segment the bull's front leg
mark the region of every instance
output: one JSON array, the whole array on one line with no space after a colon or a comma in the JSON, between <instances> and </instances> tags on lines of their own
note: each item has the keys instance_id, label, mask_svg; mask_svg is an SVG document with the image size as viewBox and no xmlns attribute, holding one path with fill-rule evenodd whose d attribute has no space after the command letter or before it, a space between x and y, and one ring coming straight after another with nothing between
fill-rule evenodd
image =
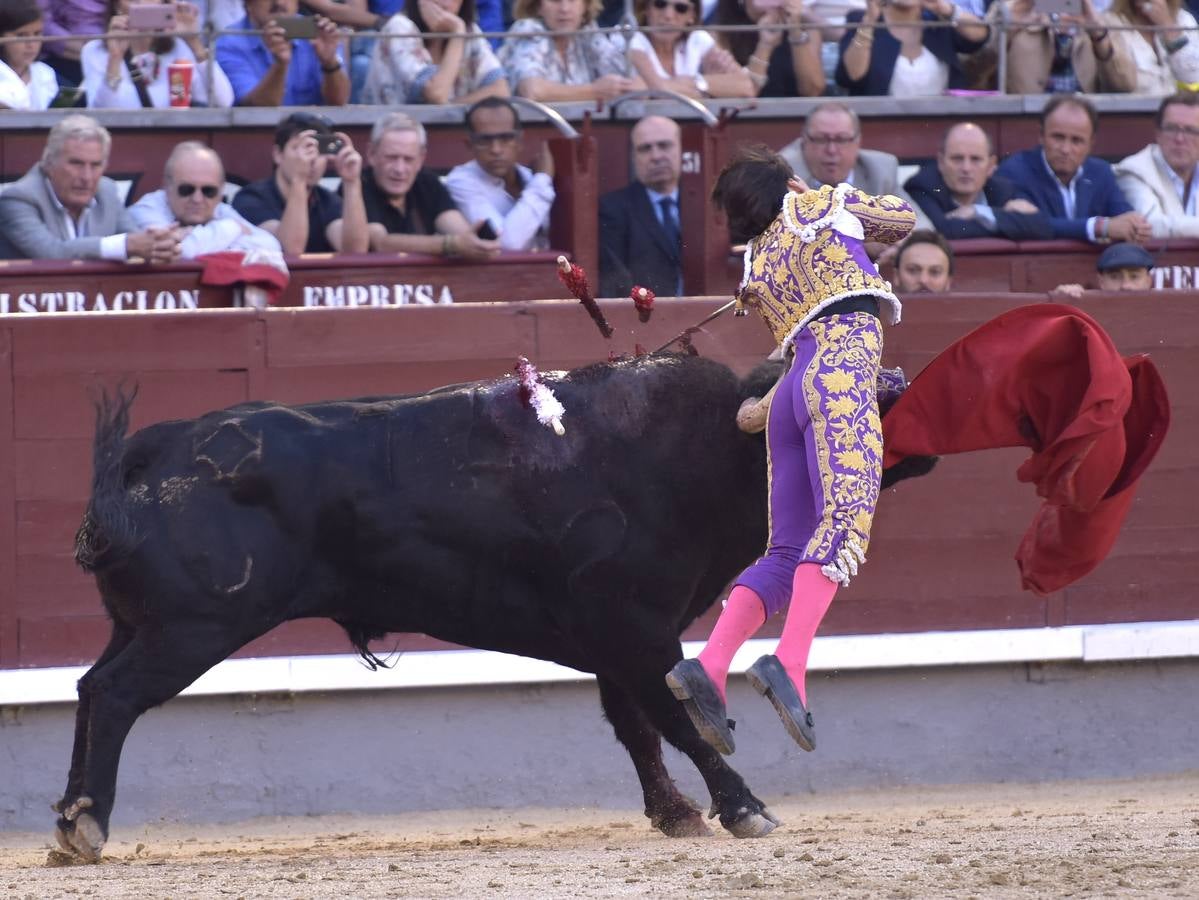
<instances>
[{"instance_id":1,"label":"bull's front leg","mask_svg":"<svg viewBox=\"0 0 1199 900\"><path fill-rule=\"evenodd\" d=\"M736 837L760 837L769 834L780 822L750 790L740 775L727 764L723 757L702 738L665 683L665 673L682 657L681 648L676 642L669 653L655 652L649 648L629 649L628 657L640 660L637 672L625 672L617 675L624 690L635 698L645 716L666 740L691 759L704 780L712 799L711 816L718 816L722 826Z\"/></svg>"},{"instance_id":2,"label":"bull's front leg","mask_svg":"<svg viewBox=\"0 0 1199 900\"><path fill-rule=\"evenodd\" d=\"M669 837L697 837L711 834L699 810L678 789L666 768L661 752L660 734L648 720L634 698L608 678L596 676L604 712L618 739L628 752L636 769L643 792L646 814L653 826Z\"/></svg>"}]
</instances>

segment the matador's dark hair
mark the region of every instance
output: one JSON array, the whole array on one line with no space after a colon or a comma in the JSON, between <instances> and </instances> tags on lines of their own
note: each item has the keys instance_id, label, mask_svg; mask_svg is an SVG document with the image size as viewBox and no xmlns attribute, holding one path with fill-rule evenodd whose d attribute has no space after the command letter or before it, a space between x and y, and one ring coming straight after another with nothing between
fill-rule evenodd
<instances>
[{"instance_id":1,"label":"matador's dark hair","mask_svg":"<svg viewBox=\"0 0 1199 900\"><path fill-rule=\"evenodd\" d=\"M786 161L764 144L741 146L734 157L719 174L712 192L712 202L727 216L730 238L733 243L743 243L756 237L767 229L781 210L789 179L793 177L792 169Z\"/></svg>"}]
</instances>

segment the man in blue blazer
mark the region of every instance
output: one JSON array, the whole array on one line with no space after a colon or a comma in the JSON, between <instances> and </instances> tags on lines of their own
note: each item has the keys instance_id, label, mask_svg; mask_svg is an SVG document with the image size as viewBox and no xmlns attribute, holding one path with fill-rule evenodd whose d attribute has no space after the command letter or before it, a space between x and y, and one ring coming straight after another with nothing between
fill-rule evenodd
<instances>
[{"instance_id":1,"label":"man in blue blazer","mask_svg":"<svg viewBox=\"0 0 1199 900\"><path fill-rule=\"evenodd\" d=\"M1120 189L1109 163L1090 155L1098 125L1098 114L1087 100L1077 95L1054 94L1042 111L1040 146L1013 154L1000 165L998 173L1016 184L1018 193L1049 215L1054 237L1098 242L1121 241L1140 243L1152 237L1152 229L1145 217L1133 210Z\"/></svg>"},{"instance_id":2,"label":"man in blue blazer","mask_svg":"<svg viewBox=\"0 0 1199 900\"><path fill-rule=\"evenodd\" d=\"M986 237L999 237L1014 240L1042 240L1052 237L1052 228L1048 216L1027 199L1017 196L1016 186L995 173L997 163L990 138L984 130L974 123L964 122L950 127L945 135L935 163L926 164L904 184L908 194L930 219L939 233L950 239Z\"/></svg>"},{"instance_id":3,"label":"man in blue blazer","mask_svg":"<svg viewBox=\"0 0 1199 900\"><path fill-rule=\"evenodd\" d=\"M615 297L629 294L634 284L648 288L661 297L682 295L681 255L682 245L678 203L681 168L681 143L679 126L673 120L660 116L649 116L636 123L631 134L635 180L626 187L603 195L599 202L600 250L600 296Z\"/></svg>"}]
</instances>

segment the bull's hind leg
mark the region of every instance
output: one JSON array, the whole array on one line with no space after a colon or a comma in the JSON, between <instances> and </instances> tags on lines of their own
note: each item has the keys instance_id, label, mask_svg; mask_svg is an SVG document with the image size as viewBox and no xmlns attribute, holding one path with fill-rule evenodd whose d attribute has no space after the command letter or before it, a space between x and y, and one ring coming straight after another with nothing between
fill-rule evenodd
<instances>
[{"instance_id":1,"label":"bull's hind leg","mask_svg":"<svg viewBox=\"0 0 1199 900\"><path fill-rule=\"evenodd\" d=\"M82 787L90 711L90 692L88 688L94 673L101 669L128 645L134 634L133 630L119 622L114 622L110 640L101 655L80 681L78 687L79 700L77 708L73 748L67 786L62 799L51 806L54 811L62 813L68 810L73 798L83 796ZM59 830L56 835L64 850L74 852L63 832Z\"/></svg>"},{"instance_id":2,"label":"bull's hind leg","mask_svg":"<svg viewBox=\"0 0 1199 900\"><path fill-rule=\"evenodd\" d=\"M706 836L711 833L698 810L678 789L667 771L661 752L660 735L642 712L634 699L608 678L597 677L603 709L619 740L629 753L638 775L643 791L646 815L654 826L669 837L687 837Z\"/></svg>"},{"instance_id":3,"label":"bull's hind leg","mask_svg":"<svg viewBox=\"0 0 1199 900\"><path fill-rule=\"evenodd\" d=\"M125 740L136 719L149 709L174 697L208 669L266 629L235 633L227 623L211 622L176 622L157 628L140 628L128 643L102 665L95 666L79 684L81 713L77 727L83 731L82 746L77 732L76 757L68 791L62 802L56 827L59 844L86 861L97 862L108 836L120 754Z\"/></svg>"}]
</instances>

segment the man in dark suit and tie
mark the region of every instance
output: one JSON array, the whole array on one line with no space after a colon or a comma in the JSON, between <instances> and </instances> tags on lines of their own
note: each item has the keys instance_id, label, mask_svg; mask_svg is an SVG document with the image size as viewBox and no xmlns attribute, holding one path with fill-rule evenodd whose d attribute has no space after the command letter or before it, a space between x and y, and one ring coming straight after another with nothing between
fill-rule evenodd
<instances>
[{"instance_id":1,"label":"man in dark suit and tie","mask_svg":"<svg viewBox=\"0 0 1199 900\"><path fill-rule=\"evenodd\" d=\"M635 284L651 289L656 295L677 296L683 293L681 266L681 233L678 215L679 178L681 169L680 127L671 119L659 116L649 116L640 120L632 129L632 149L635 180L626 187L603 195L600 199L600 296L612 297L627 295Z\"/></svg>"},{"instance_id":2,"label":"man in dark suit and tie","mask_svg":"<svg viewBox=\"0 0 1199 900\"><path fill-rule=\"evenodd\" d=\"M1040 146L1013 154L1000 165L998 174L1017 184L1017 195L1026 198L1050 217L1054 237L1103 243L1110 241L1144 242L1152 236L1152 229L1145 217L1133 210L1117 184L1112 168L1107 162L1090 155L1099 117L1090 102L1078 95L1054 94L1042 110Z\"/></svg>"}]
</instances>

